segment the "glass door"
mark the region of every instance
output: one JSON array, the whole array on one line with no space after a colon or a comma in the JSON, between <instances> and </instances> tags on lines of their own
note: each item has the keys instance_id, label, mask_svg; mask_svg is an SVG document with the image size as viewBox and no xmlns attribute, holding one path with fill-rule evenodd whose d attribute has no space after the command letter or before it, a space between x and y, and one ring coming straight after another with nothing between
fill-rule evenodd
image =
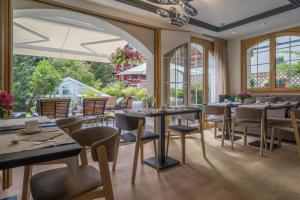
<instances>
[{"instance_id":1,"label":"glass door","mask_svg":"<svg viewBox=\"0 0 300 200\"><path fill-rule=\"evenodd\" d=\"M191 54L190 58L191 60L189 78L189 91L190 95L187 95L190 97L189 102L191 106L196 107L200 107L204 103L212 103L216 101L216 74L214 60L213 46L213 42L201 39L192 38L191 47Z\"/></svg>"}]
</instances>

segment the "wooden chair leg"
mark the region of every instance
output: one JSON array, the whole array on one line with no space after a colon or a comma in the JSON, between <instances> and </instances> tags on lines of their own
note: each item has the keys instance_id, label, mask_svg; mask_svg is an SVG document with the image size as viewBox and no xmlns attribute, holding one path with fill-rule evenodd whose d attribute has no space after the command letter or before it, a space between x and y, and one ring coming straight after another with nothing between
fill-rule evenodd
<instances>
[{"instance_id":1,"label":"wooden chair leg","mask_svg":"<svg viewBox=\"0 0 300 200\"><path fill-rule=\"evenodd\" d=\"M133 166L132 172L131 183L134 184L135 182L137 166L139 152L141 141L142 143L141 138L143 130L143 120L139 120L138 124L138 128L136 140L134 155Z\"/></svg>"},{"instance_id":2,"label":"wooden chair leg","mask_svg":"<svg viewBox=\"0 0 300 200\"><path fill-rule=\"evenodd\" d=\"M244 127L244 145L247 146L247 127Z\"/></svg>"},{"instance_id":3,"label":"wooden chair leg","mask_svg":"<svg viewBox=\"0 0 300 200\"><path fill-rule=\"evenodd\" d=\"M264 147L263 149L264 144L264 140L265 136L264 137L265 132L264 134L265 130L264 132L265 129L264 122L261 122L260 138L260 155L263 156L263 151Z\"/></svg>"},{"instance_id":4,"label":"wooden chair leg","mask_svg":"<svg viewBox=\"0 0 300 200\"><path fill-rule=\"evenodd\" d=\"M224 135L226 128L226 123L227 122L223 121L222 130L222 137L221 141L222 139L221 144L223 148L224 145Z\"/></svg>"},{"instance_id":5,"label":"wooden chair leg","mask_svg":"<svg viewBox=\"0 0 300 200\"><path fill-rule=\"evenodd\" d=\"M169 145L171 132L169 130L168 132L167 139L166 152L166 156L168 156L169 149Z\"/></svg>"},{"instance_id":6,"label":"wooden chair leg","mask_svg":"<svg viewBox=\"0 0 300 200\"><path fill-rule=\"evenodd\" d=\"M276 128L272 128L271 135L270 149L270 151L273 151L274 139L275 134L276 130Z\"/></svg>"},{"instance_id":7,"label":"wooden chair leg","mask_svg":"<svg viewBox=\"0 0 300 200\"><path fill-rule=\"evenodd\" d=\"M282 143L280 131L278 128L277 131L275 132L277 132L278 146L279 147L281 147L281 143Z\"/></svg>"},{"instance_id":8,"label":"wooden chair leg","mask_svg":"<svg viewBox=\"0 0 300 200\"><path fill-rule=\"evenodd\" d=\"M120 142L120 137L121 131L119 128L118 132L117 143L116 145L115 156L113 163L112 170L115 171L116 167L116 165L118 154Z\"/></svg>"},{"instance_id":9,"label":"wooden chair leg","mask_svg":"<svg viewBox=\"0 0 300 200\"><path fill-rule=\"evenodd\" d=\"M32 166L30 165L28 165L24 167L24 172L23 183L22 196L22 200L27 200L29 197L30 191L30 183L29 185L30 181L30 177L32 176Z\"/></svg>"},{"instance_id":10,"label":"wooden chair leg","mask_svg":"<svg viewBox=\"0 0 300 200\"><path fill-rule=\"evenodd\" d=\"M205 143L203 130L204 129L200 130L201 138L201 142L202 148L203 156L206 160L207 157L206 156Z\"/></svg>"},{"instance_id":11,"label":"wooden chair leg","mask_svg":"<svg viewBox=\"0 0 300 200\"><path fill-rule=\"evenodd\" d=\"M143 166L144 163L144 146L143 142L141 142L140 147L140 161Z\"/></svg>"},{"instance_id":12,"label":"wooden chair leg","mask_svg":"<svg viewBox=\"0 0 300 200\"><path fill-rule=\"evenodd\" d=\"M108 163L107 152L105 146L100 146L97 150L98 163L100 171L101 179L102 177L103 188L105 199L106 200L114 200L114 198L112 186L111 180Z\"/></svg>"},{"instance_id":13,"label":"wooden chair leg","mask_svg":"<svg viewBox=\"0 0 300 200\"><path fill-rule=\"evenodd\" d=\"M217 138L217 122L215 122L214 125L214 138Z\"/></svg>"},{"instance_id":14,"label":"wooden chair leg","mask_svg":"<svg viewBox=\"0 0 300 200\"><path fill-rule=\"evenodd\" d=\"M181 149L182 153L182 163L185 164L185 134L181 133L180 134L181 145L182 151Z\"/></svg>"},{"instance_id":15,"label":"wooden chair leg","mask_svg":"<svg viewBox=\"0 0 300 200\"><path fill-rule=\"evenodd\" d=\"M236 120L234 116L232 123L232 127L231 138L230 137L231 141L231 148L233 151L234 144L234 140L235 126L235 120Z\"/></svg>"}]
</instances>

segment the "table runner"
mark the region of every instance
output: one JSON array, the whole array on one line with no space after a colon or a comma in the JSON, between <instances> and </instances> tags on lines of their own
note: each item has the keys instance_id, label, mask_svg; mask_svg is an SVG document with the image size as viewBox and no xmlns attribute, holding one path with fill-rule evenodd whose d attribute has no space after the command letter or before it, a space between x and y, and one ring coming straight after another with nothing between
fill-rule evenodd
<instances>
[{"instance_id":1,"label":"table runner","mask_svg":"<svg viewBox=\"0 0 300 200\"><path fill-rule=\"evenodd\" d=\"M25 125L26 120L27 121L34 120L38 120L39 122L39 124L50 123L54 121L45 116L41 116L39 117L23 118L12 119L0 120L0 127L4 127L19 126Z\"/></svg>"},{"instance_id":2,"label":"table runner","mask_svg":"<svg viewBox=\"0 0 300 200\"><path fill-rule=\"evenodd\" d=\"M53 129L47 128L43 129L41 133L39 133L31 135L24 135L20 134L20 131L13 131L16 133L5 134L1 134L0 137L0 153L3 154L19 152L30 150L38 149L42 148L67 144L75 143L73 139L61 130L56 127L57 128L51 128ZM19 140L18 144L13 144L10 142L16 138L17 136L18 142Z\"/></svg>"}]
</instances>

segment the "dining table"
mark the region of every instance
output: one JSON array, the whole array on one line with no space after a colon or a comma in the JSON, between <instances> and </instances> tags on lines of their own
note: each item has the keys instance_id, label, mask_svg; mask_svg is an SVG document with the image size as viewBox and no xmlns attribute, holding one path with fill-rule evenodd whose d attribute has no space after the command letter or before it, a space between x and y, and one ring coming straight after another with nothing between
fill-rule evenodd
<instances>
[{"instance_id":1,"label":"dining table","mask_svg":"<svg viewBox=\"0 0 300 200\"><path fill-rule=\"evenodd\" d=\"M56 126L55 121L52 120L46 117L35 117L33 118L12 119L0 120L0 169L2 172L2 189L4 190L9 188L12 183L12 169L17 167L26 166L49 161L64 159L69 167L75 171L78 167L78 156L81 150L81 146L75 142L72 138ZM35 134L27 135L24 133L25 125L25 121L38 120L38 127L40 132Z\"/></svg>"},{"instance_id":2,"label":"dining table","mask_svg":"<svg viewBox=\"0 0 300 200\"><path fill-rule=\"evenodd\" d=\"M130 110L124 110L124 113L129 116L140 117L148 117L157 118L158 120L158 125L156 130L158 135L159 135L158 144L157 149L158 147L158 162L159 170L161 170L169 168L177 165L181 162L169 156L166 156L165 144L166 126L166 117L187 114L197 114L198 116L202 116L202 108L188 107L165 107L167 108L153 109ZM157 162L155 157L151 157L144 160L144 163L156 169L157 167Z\"/></svg>"}]
</instances>

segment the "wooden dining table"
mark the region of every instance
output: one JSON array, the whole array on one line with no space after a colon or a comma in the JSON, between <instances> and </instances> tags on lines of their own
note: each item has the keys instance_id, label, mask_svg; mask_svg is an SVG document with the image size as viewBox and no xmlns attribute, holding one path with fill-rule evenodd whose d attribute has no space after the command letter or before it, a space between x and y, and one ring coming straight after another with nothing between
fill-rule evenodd
<instances>
[{"instance_id":1,"label":"wooden dining table","mask_svg":"<svg viewBox=\"0 0 300 200\"><path fill-rule=\"evenodd\" d=\"M169 156L166 156L165 147L166 122L166 117L169 116L179 115L186 114L194 113L199 115L202 116L202 108L186 107L179 107L175 108L171 107L173 108L152 109L134 110L130 110L124 111L128 116L143 117L153 117L158 119L158 123L157 132L159 136L158 143L158 156L159 168L160 170L168 168L174 166L178 165L180 162L177 160ZM144 163L154 168L156 168L156 162L157 162L155 157L151 157L144 160Z\"/></svg>"},{"instance_id":2,"label":"wooden dining table","mask_svg":"<svg viewBox=\"0 0 300 200\"><path fill-rule=\"evenodd\" d=\"M77 165L78 159L77 157L81 150L81 146L68 136L64 132L62 136L69 138L68 139L68 143L51 145L51 146L44 147L28 150L13 151L12 153L7 153L0 152L0 170L2 170L2 183L3 190L7 189L11 186L12 182L12 169L18 167L22 166L26 166L49 161L60 159L66 159L66 162L72 164ZM49 128L59 129L53 121L44 117L38 117L34 118L4 120L0 120L0 137L9 137L10 135L14 135L19 134L21 129L22 131L25 127L25 121L32 120L39 120L39 129L43 130ZM47 135L47 132L43 133ZM0 143L1 146L1 140Z\"/></svg>"}]
</instances>

